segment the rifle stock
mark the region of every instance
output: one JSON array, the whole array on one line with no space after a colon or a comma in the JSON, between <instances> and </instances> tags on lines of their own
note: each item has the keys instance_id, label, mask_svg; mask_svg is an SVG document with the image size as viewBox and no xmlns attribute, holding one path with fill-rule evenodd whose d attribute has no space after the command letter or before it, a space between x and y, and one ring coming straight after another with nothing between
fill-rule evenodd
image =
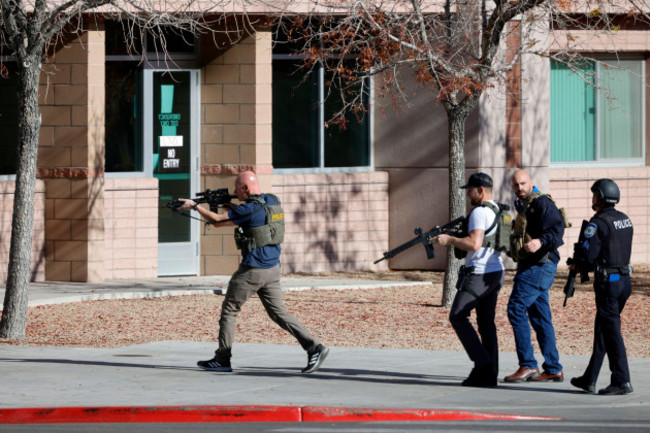
<instances>
[{"instance_id":1,"label":"rifle stock","mask_svg":"<svg viewBox=\"0 0 650 433\"><path fill-rule=\"evenodd\" d=\"M419 227L414 230L415 237L393 249L383 253L383 257L373 262L375 264L394 257L404 251L420 243L424 245L428 260L435 258L435 252L433 246L430 244L429 239L443 233L455 235L461 234L464 217L460 217L441 226L434 226L430 231L425 232Z\"/></svg>"}]
</instances>

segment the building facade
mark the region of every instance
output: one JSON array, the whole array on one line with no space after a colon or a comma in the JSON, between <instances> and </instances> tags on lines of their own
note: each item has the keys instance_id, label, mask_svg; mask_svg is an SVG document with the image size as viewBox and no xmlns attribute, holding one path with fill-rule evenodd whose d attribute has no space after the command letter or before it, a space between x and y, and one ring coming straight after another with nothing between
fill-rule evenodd
<instances>
[{"instance_id":1,"label":"building facade","mask_svg":"<svg viewBox=\"0 0 650 433\"><path fill-rule=\"evenodd\" d=\"M155 39L141 41L146 60L129 55L122 43L121 26L110 22L85 31L57 51L46 64L41 83L42 128L40 136L32 263L34 280L83 282L164 276L230 274L240 261L231 229L215 229L169 210L164 204L178 197L192 197L206 189L232 188L236 175L249 169L258 173L263 189L281 197L287 223L282 263L284 272L407 269L444 269L445 255L440 250L433 261L416 247L388 261L372 264L386 251L413 237L414 227L428 228L448 221L447 119L444 110L414 84L409 90L409 108L396 112L381 110L384 101L377 97L368 101L369 114L341 132L324 128L329 102L323 103L324 71L302 84L291 68L294 61L274 43L272 29L259 29L230 46L218 47L210 37L180 41L169 35L170 61L159 57ZM615 87L619 111L611 109L615 103L591 87L584 87L557 63L524 56L510 74L506 86L489 90L467 123L466 162L468 175L480 169L493 175L497 201L512 202L509 177L518 166L529 170L540 190L550 192L574 224L566 233L562 257L571 255L570 246L577 240L580 221L590 215L590 186L596 178L609 177L617 181L623 194L619 207L630 216L636 227L632 263L647 263L649 166L646 75L650 31L625 31L624 55L613 69L593 74ZM15 115L11 62L7 60L8 75L0 80L0 129L5 139L0 148L0 280L6 280L14 186L12 158L12 109ZM608 59L608 45L604 42L589 49Z\"/></svg>"}]
</instances>

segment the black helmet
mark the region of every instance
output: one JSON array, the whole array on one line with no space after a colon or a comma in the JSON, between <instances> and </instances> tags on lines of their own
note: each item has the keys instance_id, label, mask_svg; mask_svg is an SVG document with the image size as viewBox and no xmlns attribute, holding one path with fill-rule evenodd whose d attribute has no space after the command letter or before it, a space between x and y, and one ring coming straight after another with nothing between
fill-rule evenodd
<instances>
[{"instance_id":1,"label":"black helmet","mask_svg":"<svg viewBox=\"0 0 650 433\"><path fill-rule=\"evenodd\" d=\"M620 191L617 185L613 180L609 179L599 179L592 185L591 190L597 196L598 202L606 206L613 206L619 202L620 198Z\"/></svg>"}]
</instances>

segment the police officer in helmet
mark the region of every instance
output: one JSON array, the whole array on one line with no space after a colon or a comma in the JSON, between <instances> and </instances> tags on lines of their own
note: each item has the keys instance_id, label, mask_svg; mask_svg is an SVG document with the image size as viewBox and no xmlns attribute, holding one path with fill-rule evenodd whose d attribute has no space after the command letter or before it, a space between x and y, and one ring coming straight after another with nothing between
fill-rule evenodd
<instances>
[{"instance_id":1,"label":"police officer in helmet","mask_svg":"<svg viewBox=\"0 0 650 433\"><path fill-rule=\"evenodd\" d=\"M570 379L572 385L590 393L595 393L597 378L606 353L609 361L611 373L610 385L598 392L602 395L618 395L632 393L632 388L625 346L621 333L621 320L620 315L631 292L630 269L630 261L633 233L633 226L628 216L614 208L620 199L620 192L616 183L610 179L599 179L592 186L592 209L596 211L583 232L584 241L576 246L574 266L583 271L593 271L596 309L593 350L588 366L582 376Z\"/></svg>"}]
</instances>

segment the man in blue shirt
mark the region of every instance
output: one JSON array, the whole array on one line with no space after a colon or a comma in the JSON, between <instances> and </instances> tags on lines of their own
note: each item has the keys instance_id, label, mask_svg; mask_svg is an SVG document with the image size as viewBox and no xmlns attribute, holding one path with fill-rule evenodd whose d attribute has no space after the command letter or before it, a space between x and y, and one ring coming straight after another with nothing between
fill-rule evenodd
<instances>
[{"instance_id":1,"label":"man in blue shirt","mask_svg":"<svg viewBox=\"0 0 650 433\"><path fill-rule=\"evenodd\" d=\"M243 204L238 206L232 205L230 212L219 214L198 206L192 200L182 199L185 203L178 209L185 210L194 209L205 219L210 220L215 227L237 226L236 241L242 252L242 261L230 280L221 311L219 335L219 347L216 351L214 358L204 361L198 361L197 365L205 370L224 372L232 371L230 360L236 325L236 319L243 305L253 294L257 294L271 319L296 338L302 347L308 354L308 364L301 372L308 373L316 371L328 355L329 350L312 337L296 318L288 313L284 307L280 281L281 275L280 260L281 248L280 243L273 243L273 236L270 243L255 235L255 228L259 234L270 227L268 219L269 207L279 206L279 199L271 194L262 194L255 173L247 171L240 174L235 181L235 195Z\"/></svg>"},{"instance_id":2,"label":"man in blue shirt","mask_svg":"<svg viewBox=\"0 0 650 433\"><path fill-rule=\"evenodd\" d=\"M526 171L518 170L513 175L511 181L512 189L516 196L515 206L518 212L515 224L525 228L524 233L519 233L523 241L522 249L511 256L517 258L517 267L513 287L507 308L509 320L513 329L519 364L519 368L515 373L504 378L504 382L544 381L563 382L562 366L559 360L549 301L549 290L553 283L559 259L558 247L563 244L564 220L560 211L549 196L535 192L532 180ZM530 324L535 331L544 360L542 373L540 374L533 350L531 339Z\"/></svg>"}]
</instances>

